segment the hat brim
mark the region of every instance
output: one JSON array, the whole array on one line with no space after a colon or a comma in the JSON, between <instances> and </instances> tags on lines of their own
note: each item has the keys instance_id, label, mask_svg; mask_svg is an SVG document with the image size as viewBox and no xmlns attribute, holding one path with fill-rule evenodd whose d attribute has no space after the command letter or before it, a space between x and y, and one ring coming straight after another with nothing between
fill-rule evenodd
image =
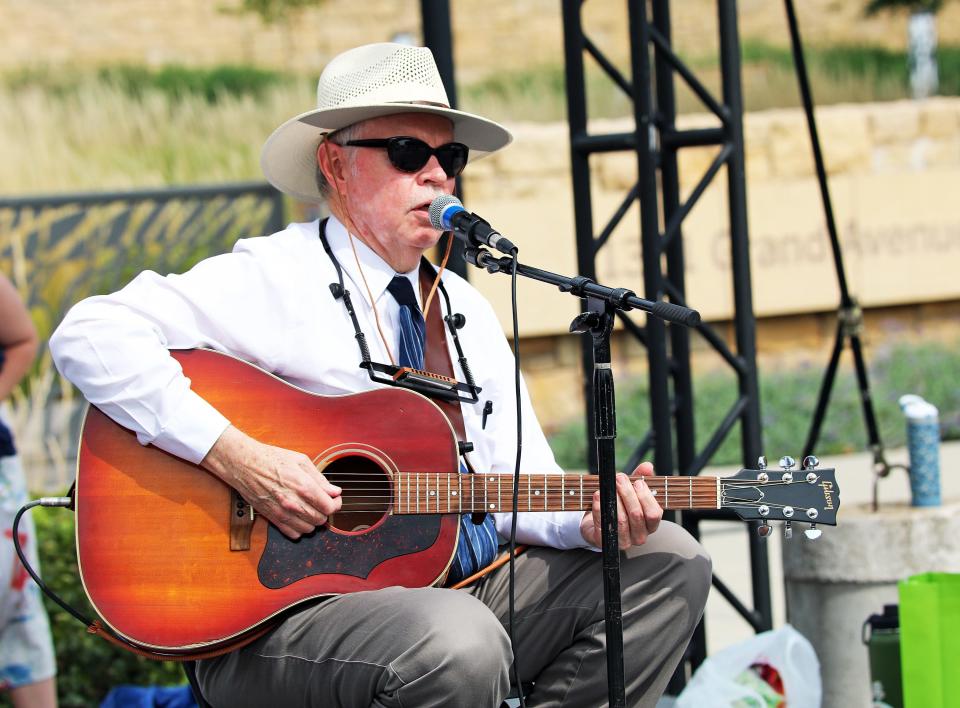
<instances>
[{"instance_id":1,"label":"hat brim","mask_svg":"<svg viewBox=\"0 0 960 708\"><path fill-rule=\"evenodd\" d=\"M504 147L512 141L512 134L500 124L473 114L442 107L419 104L385 103L371 105L312 110L290 119L275 130L265 143L261 153L261 168L268 181L279 190L307 203L324 201L316 182L316 153L322 134L334 131L371 118L404 113L421 113L444 116L452 121L454 130L454 140L465 143L470 149L470 160L478 159Z\"/></svg>"}]
</instances>

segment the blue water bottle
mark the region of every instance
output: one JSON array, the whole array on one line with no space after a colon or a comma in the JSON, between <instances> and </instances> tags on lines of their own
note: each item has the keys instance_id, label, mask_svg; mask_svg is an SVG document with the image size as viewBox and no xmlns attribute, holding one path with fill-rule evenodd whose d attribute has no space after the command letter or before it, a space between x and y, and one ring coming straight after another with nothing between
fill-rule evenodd
<instances>
[{"instance_id":1,"label":"blue water bottle","mask_svg":"<svg viewBox=\"0 0 960 708\"><path fill-rule=\"evenodd\" d=\"M940 433L938 410L935 406L915 395L905 395L898 400L906 418L907 434L907 444L910 462L909 477L913 506L939 506L941 502L939 453Z\"/></svg>"}]
</instances>

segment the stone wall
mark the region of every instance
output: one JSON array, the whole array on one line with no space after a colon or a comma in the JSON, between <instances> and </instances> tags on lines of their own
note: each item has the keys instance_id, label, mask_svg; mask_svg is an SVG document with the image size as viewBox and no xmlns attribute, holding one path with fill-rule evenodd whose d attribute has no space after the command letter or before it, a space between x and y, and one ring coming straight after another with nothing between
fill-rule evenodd
<instances>
[{"instance_id":1,"label":"stone wall","mask_svg":"<svg viewBox=\"0 0 960 708\"><path fill-rule=\"evenodd\" d=\"M834 212L847 257L851 288L867 308L960 298L960 282L943 266L947 259L960 258L960 206L953 195L960 173L960 99L938 98L925 101L829 106L817 110L817 122L830 183ZM751 113L744 117L748 202L756 312L763 317L832 309L838 298L810 144L803 111L792 109ZM472 163L465 173L464 191L471 208L490 217L521 246L525 259L565 273L576 269L567 126L563 124L511 124L516 141L503 151ZM710 320L725 320L732 315L732 301L728 286L728 222L724 174L722 170L690 213L684 228L689 300ZM592 161L595 227L598 232L637 179L636 156L624 152L594 155ZM639 251L639 209L634 204L597 260L602 278L642 290ZM681 151L679 171L684 199L700 180L719 149L705 146ZM566 329L567 311L548 310L523 330L526 335L552 334ZM592 123L590 133L601 134L632 131L631 120ZM678 119L680 129L717 124L711 116L689 115ZM784 284L798 281L818 284L801 292ZM501 307L503 298L493 291L490 297Z\"/></svg>"},{"instance_id":2,"label":"stone wall","mask_svg":"<svg viewBox=\"0 0 960 708\"><path fill-rule=\"evenodd\" d=\"M832 106L818 109L817 118L849 288L867 311L866 342L876 344L905 337L960 338L960 204L955 195L960 179L960 99L939 98L926 101ZM839 293L804 117L800 110L776 110L745 115L747 194L754 306L758 319L758 346L761 356L826 362L833 342ZM508 149L472 164L465 174L465 200L469 207L492 221L521 248L521 260L560 273L576 273L567 127L563 124L510 125L517 139ZM565 332L577 311L576 301L543 284L521 281L519 302L527 375L540 411L549 411L548 425L577 413L581 404L578 374L579 343ZM731 343L733 304L725 181L722 170L691 212L684 226L687 299ZM639 208L633 205L597 260L600 283L643 291L640 263ZM623 153L609 153L592 157L595 232L599 232L636 180L635 156ZM680 174L684 197L692 191L716 153L716 148L695 148L681 153ZM493 301L504 324L510 322L508 279L476 272L472 281ZM625 338L617 348L616 372L623 376L643 374L645 352ZM630 131L630 121L605 121L591 126L591 133ZM719 363L698 336L693 337L699 367ZM680 127L711 125L715 121L707 116L681 116Z\"/></svg>"},{"instance_id":3,"label":"stone wall","mask_svg":"<svg viewBox=\"0 0 960 708\"><path fill-rule=\"evenodd\" d=\"M290 20L265 27L255 15L237 15L238 0L0 0L0 70L36 65L96 65L109 62L211 64L237 62L314 72L340 50L363 43L389 40L398 34L420 36L420 3L413 0L325 0L319 6L291 16ZM451 0L458 71L461 80L473 74L562 62L561 0ZM870 43L902 48L906 40L906 15L890 13L865 19L862 14L863 1L807 0L796 4L804 38L807 43ZM670 4L675 47L696 55L707 53L717 44L716 0L685 0ZM625 1L593 0L584 4L584 25L596 43L617 59L628 56ZM739 5L740 36L786 45L789 41L782 4L765 0L742 0ZM960 42L960 4L946 3L938 22L941 43ZM522 47L522 53L508 49Z\"/></svg>"}]
</instances>

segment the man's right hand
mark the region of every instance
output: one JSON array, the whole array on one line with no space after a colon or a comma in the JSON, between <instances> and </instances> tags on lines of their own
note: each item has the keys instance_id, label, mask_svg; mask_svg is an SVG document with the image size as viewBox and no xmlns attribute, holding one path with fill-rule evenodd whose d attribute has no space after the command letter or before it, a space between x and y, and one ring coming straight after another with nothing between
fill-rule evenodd
<instances>
[{"instance_id":1,"label":"man's right hand","mask_svg":"<svg viewBox=\"0 0 960 708\"><path fill-rule=\"evenodd\" d=\"M256 511L268 519L286 536L295 540L325 523L329 517L341 508L341 489L328 481L305 454L261 443L229 425L201 462L201 466L215 475L238 492Z\"/></svg>"}]
</instances>

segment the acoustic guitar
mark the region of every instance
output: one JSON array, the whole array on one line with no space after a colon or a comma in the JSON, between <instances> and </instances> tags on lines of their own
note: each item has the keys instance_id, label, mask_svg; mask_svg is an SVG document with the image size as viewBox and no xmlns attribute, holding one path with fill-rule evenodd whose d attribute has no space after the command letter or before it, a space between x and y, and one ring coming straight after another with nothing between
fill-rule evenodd
<instances>
[{"instance_id":1,"label":"acoustic guitar","mask_svg":"<svg viewBox=\"0 0 960 708\"><path fill-rule=\"evenodd\" d=\"M442 581L455 553L461 513L512 511L513 475L458 475L458 442L448 420L431 399L396 387L342 396L323 396L304 391L236 358L206 350L172 351L197 392L239 428L260 441L307 454L331 481L342 488L343 508L323 527L293 542L257 514L235 492L205 470L151 446L141 446L134 435L91 406L84 422L80 443L75 502L78 557L83 586L96 611L113 630L134 645L157 652L191 655L230 645L261 630L288 608L314 598L399 585L416 588ZM731 509L745 519L801 520L834 525L840 497L832 468L795 471L743 470L729 478L670 476L648 478L649 486L665 509ZM589 509L599 478L591 475L526 474L519 477L518 504L520 512Z\"/></svg>"}]
</instances>

